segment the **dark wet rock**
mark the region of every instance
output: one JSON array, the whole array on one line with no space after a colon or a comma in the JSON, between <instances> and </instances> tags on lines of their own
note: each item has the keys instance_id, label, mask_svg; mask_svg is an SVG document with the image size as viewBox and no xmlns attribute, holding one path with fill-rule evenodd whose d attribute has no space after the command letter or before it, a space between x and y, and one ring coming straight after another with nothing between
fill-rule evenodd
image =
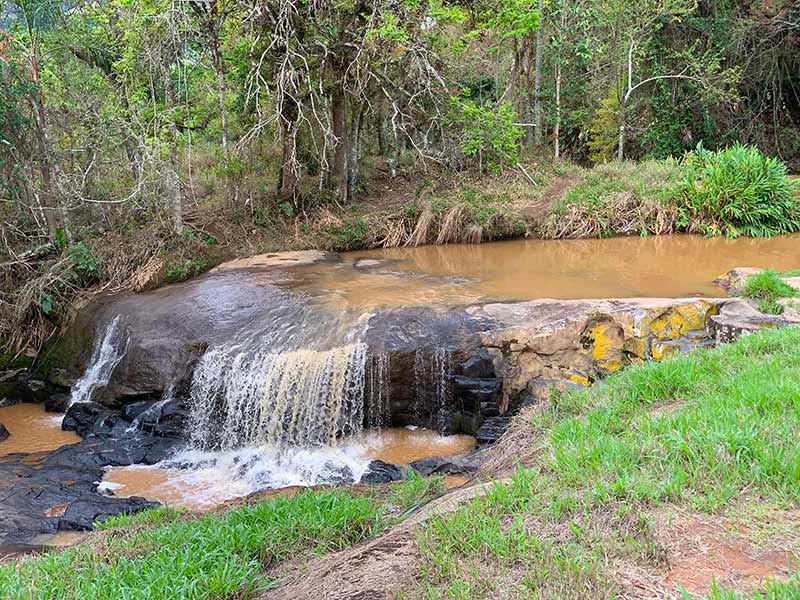
<instances>
[{"instance_id":1,"label":"dark wet rock","mask_svg":"<svg viewBox=\"0 0 800 600\"><path fill-rule=\"evenodd\" d=\"M66 393L56 393L51 395L50 395L44 403L44 407L47 412L60 413L66 412L70 402L71 398L70 394Z\"/></svg>"},{"instance_id":2,"label":"dark wet rock","mask_svg":"<svg viewBox=\"0 0 800 600\"><path fill-rule=\"evenodd\" d=\"M494 379L496 376L494 365L491 355L485 350L481 349L459 365L460 374L467 378L488 379Z\"/></svg>"},{"instance_id":3,"label":"dark wet rock","mask_svg":"<svg viewBox=\"0 0 800 600\"><path fill-rule=\"evenodd\" d=\"M59 531L72 531L91 530L94 523L101 522L107 518L123 514L133 513L159 506L158 502L152 502L140 497L118 498L99 495L94 495L80 498L69 504L58 523Z\"/></svg>"},{"instance_id":4,"label":"dark wet rock","mask_svg":"<svg viewBox=\"0 0 800 600\"><path fill-rule=\"evenodd\" d=\"M455 456L427 458L410 463L409 467L423 476L434 475L470 474L476 472L482 463L483 457L483 452L474 452L470 454Z\"/></svg>"},{"instance_id":5,"label":"dark wet rock","mask_svg":"<svg viewBox=\"0 0 800 600\"><path fill-rule=\"evenodd\" d=\"M78 381L79 377L77 373L73 370L55 367L57 368L51 368L48 374L48 381L58 387L69 389Z\"/></svg>"},{"instance_id":6,"label":"dark wet rock","mask_svg":"<svg viewBox=\"0 0 800 600\"><path fill-rule=\"evenodd\" d=\"M324 484L338 484L351 483L356 480L352 471L348 466L334 463L326 463L322 475L318 478L318 482Z\"/></svg>"},{"instance_id":7,"label":"dark wet rock","mask_svg":"<svg viewBox=\"0 0 800 600\"><path fill-rule=\"evenodd\" d=\"M154 505L139 498L126 498L104 497L96 492L106 466L128 466L134 464L154 464L162 460L176 448L176 441L139 435L121 439L93 437L48 453L23 454L0 456L0 542L24 543L38 535L91 527L91 522L117 514L135 512Z\"/></svg>"},{"instance_id":8,"label":"dark wet rock","mask_svg":"<svg viewBox=\"0 0 800 600\"><path fill-rule=\"evenodd\" d=\"M363 483L386 483L403 479L403 473L401 469L395 465L377 459L370 462L366 471L362 476L360 482Z\"/></svg>"},{"instance_id":9,"label":"dark wet rock","mask_svg":"<svg viewBox=\"0 0 800 600\"><path fill-rule=\"evenodd\" d=\"M8 396L10 397L4 397L0 398L0 408L4 408L9 406L13 406L22 402L18 397Z\"/></svg>"},{"instance_id":10,"label":"dark wet rock","mask_svg":"<svg viewBox=\"0 0 800 600\"><path fill-rule=\"evenodd\" d=\"M455 400L461 404L462 410L485 417L498 416L499 412L498 402L500 398L502 387L502 382L495 378L481 378L454 376L452 380Z\"/></svg>"},{"instance_id":11,"label":"dark wet rock","mask_svg":"<svg viewBox=\"0 0 800 600\"><path fill-rule=\"evenodd\" d=\"M182 438L185 432L188 419L188 413L183 403L177 400L158 405L157 409L144 414L140 419L140 429L145 432L155 436L171 438Z\"/></svg>"},{"instance_id":12,"label":"dark wet rock","mask_svg":"<svg viewBox=\"0 0 800 600\"><path fill-rule=\"evenodd\" d=\"M10 433L2 423L0 423L0 442L4 441L9 437Z\"/></svg>"},{"instance_id":13,"label":"dark wet rock","mask_svg":"<svg viewBox=\"0 0 800 600\"><path fill-rule=\"evenodd\" d=\"M487 419L482 423L475 435L476 441L482 445L495 443L506 431L510 422L510 418L498 416Z\"/></svg>"},{"instance_id":14,"label":"dark wet rock","mask_svg":"<svg viewBox=\"0 0 800 600\"><path fill-rule=\"evenodd\" d=\"M120 413L124 419L132 422L138 418L144 413L154 408L154 403L151 401L138 401L125 404L121 409Z\"/></svg>"},{"instance_id":15,"label":"dark wet rock","mask_svg":"<svg viewBox=\"0 0 800 600\"><path fill-rule=\"evenodd\" d=\"M181 446L180 442L166 438L158 438L140 434L119 438L91 436L81 442L60 448L44 459L44 464L49 465L65 463L88 467L129 466L135 464L153 465L165 459Z\"/></svg>"},{"instance_id":16,"label":"dark wet rock","mask_svg":"<svg viewBox=\"0 0 800 600\"><path fill-rule=\"evenodd\" d=\"M79 402L70 406L62 422L62 430L67 431L74 431L83 438L91 433L99 420L110 414L110 411L104 406L95 402Z\"/></svg>"},{"instance_id":17,"label":"dark wet rock","mask_svg":"<svg viewBox=\"0 0 800 600\"><path fill-rule=\"evenodd\" d=\"M24 371L17 376L13 392L9 396L16 398L25 403L43 403L52 391L52 388L43 380L33 378L27 371Z\"/></svg>"}]
</instances>

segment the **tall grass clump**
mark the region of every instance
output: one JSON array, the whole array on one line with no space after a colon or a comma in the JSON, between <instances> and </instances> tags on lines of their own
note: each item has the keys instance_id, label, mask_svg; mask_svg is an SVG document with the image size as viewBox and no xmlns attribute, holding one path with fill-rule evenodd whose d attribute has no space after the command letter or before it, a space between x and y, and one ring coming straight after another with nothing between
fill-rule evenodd
<instances>
[{"instance_id":1,"label":"tall grass clump","mask_svg":"<svg viewBox=\"0 0 800 600\"><path fill-rule=\"evenodd\" d=\"M683 188L684 199L679 205L684 224L689 230L711 235L766 237L800 231L800 196L797 184L789 178L786 165L776 158L765 156L756 147L737 144L729 148L715 152L699 147L687 155L684 161L686 172Z\"/></svg>"},{"instance_id":2,"label":"tall grass clump","mask_svg":"<svg viewBox=\"0 0 800 600\"><path fill-rule=\"evenodd\" d=\"M556 206L540 229L541 236L549 239L568 238L595 238L622 235L668 234L675 231L678 216L674 201L679 194L684 168L675 160L652 160L639 163L617 162L602 164L587 172L580 182L567 191L560 203Z\"/></svg>"},{"instance_id":3,"label":"tall grass clump","mask_svg":"<svg viewBox=\"0 0 800 600\"><path fill-rule=\"evenodd\" d=\"M783 311L783 307L777 299L797 296L797 290L785 282L780 274L773 269L768 269L748 277L743 284L742 291L742 296L758 301L760 310L765 313L774 314L779 314Z\"/></svg>"}]
</instances>

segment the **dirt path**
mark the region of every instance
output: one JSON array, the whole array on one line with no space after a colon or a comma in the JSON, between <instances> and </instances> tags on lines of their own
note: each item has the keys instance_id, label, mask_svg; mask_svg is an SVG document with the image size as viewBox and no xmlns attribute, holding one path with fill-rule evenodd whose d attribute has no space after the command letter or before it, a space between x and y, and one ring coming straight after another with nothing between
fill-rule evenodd
<instances>
[{"instance_id":1,"label":"dirt path","mask_svg":"<svg viewBox=\"0 0 800 600\"><path fill-rule=\"evenodd\" d=\"M284 580L282 585L259 596L259 600L380 600L389 598L418 578L422 562L422 557L418 548L416 526L435 515L453 512L470 499L483 494L486 487L480 483L456 489L426 505L407 519L380 536L356 546L306 562L302 561L290 565L275 575Z\"/></svg>"},{"instance_id":2,"label":"dirt path","mask_svg":"<svg viewBox=\"0 0 800 600\"><path fill-rule=\"evenodd\" d=\"M564 194L577 183L578 178L574 176L564 176L559 178L544 189L537 201L522 207L521 210L526 219L534 224L540 224L544 219L554 205L563 198Z\"/></svg>"}]
</instances>

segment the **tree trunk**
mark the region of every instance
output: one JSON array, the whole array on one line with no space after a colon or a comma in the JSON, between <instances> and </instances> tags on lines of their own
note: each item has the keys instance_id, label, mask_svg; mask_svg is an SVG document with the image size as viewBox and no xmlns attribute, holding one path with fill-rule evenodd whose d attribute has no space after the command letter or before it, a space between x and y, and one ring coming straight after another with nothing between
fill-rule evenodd
<instances>
[{"instance_id":1,"label":"tree trunk","mask_svg":"<svg viewBox=\"0 0 800 600\"><path fill-rule=\"evenodd\" d=\"M544 37L540 19L540 24L536 32L535 64L534 99L534 136L536 145L542 145L542 101L541 97L542 75L542 56L544 41ZM540 16L543 14L544 4L544 0L538 0L538 9Z\"/></svg>"},{"instance_id":2,"label":"tree trunk","mask_svg":"<svg viewBox=\"0 0 800 600\"><path fill-rule=\"evenodd\" d=\"M627 86L620 98L619 117L619 133L617 159L619 161L624 161L624 149L626 138L626 107L628 100L633 88L633 54L635 45L632 39L628 50L627 63Z\"/></svg>"},{"instance_id":3,"label":"tree trunk","mask_svg":"<svg viewBox=\"0 0 800 600\"><path fill-rule=\"evenodd\" d=\"M168 112L168 126L170 134L170 153L169 157L170 171L165 181L166 185L170 210L173 218L173 226L176 232L183 231L183 214L181 182L177 173L178 163L178 154L177 141L178 135L177 128L174 118L174 112L176 101L174 85L168 65L162 64L162 76L165 90L166 108Z\"/></svg>"},{"instance_id":4,"label":"tree trunk","mask_svg":"<svg viewBox=\"0 0 800 600\"><path fill-rule=\"evenodd\" d=\"M388 143L385 110L385 99L381 98L377 105L377 112L375 117L377 129L377 138L378 152L379 156L387 157L389 154L389 145Z\"/></svg>"},{"instance_id":5,"label":"tree trunk","mask_svg":"<svg viewBox=\"0 0 800 600\"><path fill-rule=\"evenodd\" d=\"M361 129L362 129L364 106L359 104L352 112L352 125L350 131L350 139L348 163L348 198L353 198L355 194L355 190L358 180L360 157Z\"/></svg>"},{"instance_id":6,"label":"tree trunk","mask_svg":"<svg viewBox=\"0 0 800 600\"><path fill-rule=\"evenodd\" d=\"M38 62L35 46L31 45L29 49L29 57L33 82L36 87L34 98L36 127L36 136L40 157L40 174L42 182L42 198L39 203L48 227L48 235L51 242L56 242L58 231L64 224L61 220L66 217L66 211L58 200L53 181L53 170L49 129L43 93L40 85Z\"/></svg>"},{"instance_id":7,"label":"tree trunk","mask_svg":"<svg viewBox=\"0 0 800 600\"><path fill-rule=\"evenodd\" d=\"M217 79L217 90L220 115L221 139L221 144L226 165L227 167L228 159L228 141L227 122L226 91L225 70L220 49L218 33L214 27L210 25L209 32L211 43L212 63Z\"/></svg>"},{"instance_id":8,"label":"tree trunk","mask_svg":"<svg viewBox=\"0 0 800 600\"><path fill-rule=\"evenodd\" d=\"M278 191L278 196L284 200L296 198L299 179L297 169L297 160L296 156L297 148L298 108L296 102L288 95L284 100L281 111L282 151L282 162L280 172L280 179Z\"/></svg>"},{"instance_id":9,"label":"tree trunk","mask_svg":"<svg viewBox=\"0 0 800 600\"><path fill-rule=\"evenodd\" d=\"M554 157L557 161L560 157L560 149L561 145L560 140L561 118L561 90L562 68L560 59L556 66L555 87L555 109L556 113L555 117L554 136Z\"/></svg>"},{"instance_id":10,"label":"tree trunk","mask_svg":"<svg viewBox=\"0 0 800 600\"><path fill-rule=\"evenodd\" d=\"M333 172L334 182L340 201L344 202L348 201L348 163L349 147L346 99L343 87L339 84L334 87L331 97L332 122L334 141L334 151Z\"/></svg>"}]
</instances>

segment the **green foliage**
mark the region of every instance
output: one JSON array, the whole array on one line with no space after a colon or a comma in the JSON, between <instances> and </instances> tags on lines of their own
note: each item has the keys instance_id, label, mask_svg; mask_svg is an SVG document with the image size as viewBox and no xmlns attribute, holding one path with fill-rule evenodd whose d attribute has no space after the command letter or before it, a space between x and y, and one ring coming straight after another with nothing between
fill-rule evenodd
<instances>
[{"instance_id":1,"label":"green foliage","mask_svg":"<svg viewBox=\"0 0 800 600\"><path fill-rule=\"evenodd\" d=\"M539 25L540 17L537 0L501 0L491 13L487 21L488 28L497 34L501 39L522 38L528 37L535 33Z\"/></svg>"},{"instance_id":2,"label":"green foliage","mask_svg":"<svg viewBox=\"0 0 800 600\"><path fill-rule=\"evenodd\" d=\"M92 249L83 242L79 242L69 247L66 252L67 256L71 259L73 264L72 268L83 285L99 279L103 261L93 253Z\"/></svg>"},{"instance_id":3,"label":"green foliage","mask_svg":"<svg viewBox=\"0 0 800 600\"><path fill-rule=\"evenodd\" d=\"M579 590L612 591L605 568L617 558L658 560L659 551L646 516L648 509L671 502L708 512L719 512L744 493L753 502L769 501L792 507L800 500L800 458L796 432L800 426L800 380L794 375L800 368L800 328L761 331L732 344L630 368L608 378L603 385L553 396L550 407L519 416L528 420L531 442L543 449L531 470L518 470L509 483L490 486L484 495L452 514L431 519L421 534L420 545L427 562L425 575L430 597L490 598L495 585L516 581L508 571L529 573L520 585L536 597L577 597ZM772 589L800 591L795 581L790 586ZM735 598L731 595L711 595L715 598ZM514 596L506 586L503 596Z\"/></svg>"},{"instance_id":4,"label":"green foliage","mask_svg":"<svg viewBox=\"0 0 800 600\"><path fill-rule=\"evenodd\" d=\"M455 119L463 126L462 151L468 156L478 156L481 166L494 171L500 171L504 165L513 166L518 163L520 150L520 141L524 135L523 129L516 124L517 116L510 103L504 102L494 107L479 104L472 100L461 97L451 97L451 106L455 114Z\"/></svg>"},{"instance_id":5,"label":"green foliage","mask_svg":"<svg viewBox=\"0 0 800 600\"><path fill-rule=\"evenodd\" d=\"M786 166L778 159L765 156L756 147L737 144L729 148L716 152L706 150L701 146L687 155L684 161L687 171L683 189L686 201L682 209L685 222L689 227L710 234L724 234L730 237L745 235L755 237L765 237L800 231L800 189L788 176Z\"/></svg>"},{"instance_id":6,"label":"green foliage","mask_svg":"<svg viewBox=\"0 0 800 600\"><path fill-rule=\"evenodd\" d=\"M272 582L262 571L276 562L308 552L319 554L343 548L363 540L379 530L381 512L372 500L337 490L318 493L310 490L289 498L280 498L198 518L181 518L177 511L159 509L131 518L116 518L109 526L138 526L132 530L117 529L96 546L81 546L24 561L0 566L0 597L12 600L90 600L174 598L193 600L246 597Z\"/></svg>"},{"instance_id":7,"label":"green foliage","mask_svg":"<svg viewBox=\"0 0 800 600\"><path fill-rule=\"evenodd\" d=\"M742 288L742 295L758 301L759 310L767 314L779 314L783 313L783 307L778 301L779 299L797 296L798 292L795 288L787 284L779 273L772 268L750 276L746 279Z\"/></svg>"},{"instance_id":8,"label":"green foliage","mask_svg":"<svg viewBox=\"0 0 800 600\"><path fill-rule=\"evenodd\" d=\"M590 159L595 163L609 162L615 158L618 144L620 102L618 87L613 85L601 101L596 111L595 117L590 126L590 136L588 144Z\"/></svg>"},{"instance_id":9,"label":"green foliage","mask_svg":"<svg viewBox=\"0 0 800 600\"><path fill-rule=\"evenodd\" d=\"M206 271L209 267L208 260L204 257L196 257L184 261L178 264L168 267L165 274L165 279L167 283L173 283L187 280Z\"/></svg>"},{"instance_id":10,"label":"green foliage","mask_svg":"<svg viewBox=\"0 0 800 600\"><path fill-rule=\"evenodd\" d=\"M440 476L425 477L412 470L408 470L408 478L404 481L393 485L389 501L398 505L405 509L409 509L426 503L432 499L440 495L444 490L444 479Z\"/></svg>"},{"instance_id":11,"label":"green foliage","mask_svg":"<svg viewBox=\"0 0 800 600\"><path fill-rule=\"evenodd\" d=\"M369 231L369 226L365 220L359 217L348 220L341 225L328 228L327 232L333 237L331 244L332 249L336 251L345 251L358 248L363 245L363 240Z\"/></svg>"}]
</instances>

